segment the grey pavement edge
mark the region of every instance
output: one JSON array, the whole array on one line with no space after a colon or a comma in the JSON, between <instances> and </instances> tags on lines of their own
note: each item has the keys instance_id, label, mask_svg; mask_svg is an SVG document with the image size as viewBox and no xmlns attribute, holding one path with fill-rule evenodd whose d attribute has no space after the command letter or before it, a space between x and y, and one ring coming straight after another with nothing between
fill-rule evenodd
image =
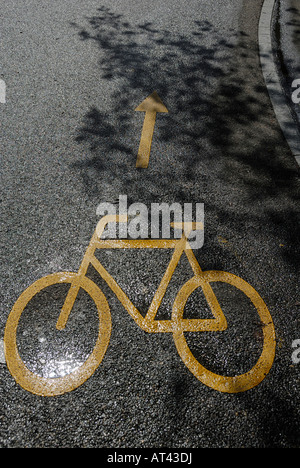
<instances>
[{"instance_id":1,"label":"grey pavement edge","mask_svg":"<svg viewBox=\"0 0 300 468\"><path fill-rule=\"evenodd\" d=\"M295 91L295 100L289 98L294 95L295 84L294 81L298 80L300 76L300 36L299 32L300 22L300 4L299 0L277 0L276 11L274 17L273 32L275 32L275 37L273 36L275 44L279 73L283 87L289 100L290 105L292 109L293 115L300 132L300 108L298 98L298 89Z\"/></svg>"},{"instance_id":2,"label":"grey pavement edge","mask_svg":"<svg viewBox=\"0 0 300 468\"><path fill-rule=\"evenodd\" d=\"M259 45L260 59L264 78L273 107L279 124L291 150L299 166L300 166L300 134L296 123L293 118L292 114L281 85L281 81L274 60L272 42L272 32L273 16L276 5L276 0L265 0L262 8L259 26Z\"/></svg>"}]
</instances>

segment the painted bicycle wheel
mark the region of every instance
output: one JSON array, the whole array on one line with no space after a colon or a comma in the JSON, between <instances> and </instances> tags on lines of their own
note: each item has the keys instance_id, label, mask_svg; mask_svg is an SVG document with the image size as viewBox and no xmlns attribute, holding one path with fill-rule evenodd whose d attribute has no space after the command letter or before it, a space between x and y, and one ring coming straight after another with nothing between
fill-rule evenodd
<instances>
[{"instance_id":1,"label":"painted bicycle wheel","mask_svg":"<svg viewBox=\"0 0 300 468\"><path fill-rule=\"evenodd\" d=\"M46 377L39 375L28 368L21 357L18 348L17 330L22 314L28 310L30 304L39 294L43 294L49 287L57 285L72 285L78 274L67 272L61 272L50 275L39 280L34 283L27 289L23 292L15 304L8 318L5 330L4 342L6 361L9 369L16 382L24 389L37 395L48 396L53 396L60 395L73 390L77 388L85 382L95 371L101 362L106 352L110 340L111 332L111 316L109 306L103 293L91 280L86 277L80 278L80 289L87 294L94 304L97 310L96 317L96 332L95 345L87 359L76 368L65 375L57 377ZM63 341L64 338L63 332L57 332ZM57 310L57 317L61 311ZM80 300L77 295L76 301Z\"/></svg>"},{"instance_id":2,"label":"painted bicycle wheel","mask_svg":"<svg viewBox=\"0 0 300 468\"><path fill-rule=\"evenodd\" d=\"M175 300L172 313L172 319L174 323L173 334L174 339L177 350L182 360L197 379L207 386L224 393L237 393L249 390L261 383L271 369L275 356L276 341L274 325L270 314L266 305L263 300L253 287L240 278L230 273L219 271L206 271L197 276L195 276L186 283L179 292ZM247 296L255 308L259 318L260 327L262 331L262 340L263 342L261 354L256 363L250 370L240 375L228 376L220 375L204 367L193 354L187 341L184 326L184 310L189 297L198 288L207 289L207 285L219 282L229 284Z\"/></svg>"}]
</instances>

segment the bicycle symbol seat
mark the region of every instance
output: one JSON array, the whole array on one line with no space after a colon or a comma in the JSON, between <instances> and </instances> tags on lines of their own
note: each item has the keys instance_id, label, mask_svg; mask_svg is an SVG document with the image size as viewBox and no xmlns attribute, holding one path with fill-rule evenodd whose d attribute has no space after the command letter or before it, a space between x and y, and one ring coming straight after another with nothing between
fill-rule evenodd
<instances>
[{"instance_id":1,"label":"bicycle symbol seat","mask_svg":"<svg viewBox=\"0 0 300 468\"><path fill-rule=\"evenodd\" d=\"M246 391L258 385L268 374L274 361L276 344L274 325L266 304L253 287L244 280L233 274L220 271L204 271L203 272L187 240L191 231L204 228L201 223L191 223L173 226L177 228L181 227L183 232L181 239L160 239L134 240L128 239L106 240L100 239L109 222L122 223L127 222L127 216L109 216L102 217L98 224L87 249L78 272L63 272L52 274L38 280L26 289L17 300L7 320L4 339L6 362L13 377L20 386L36 395L51 396L60 395L76 389L91 377L102 361L109 345L112 326L110 309L106 298L100 289L86 274L91 264L107 284L139 327L147 333L172 333L177 350L183 362L196 378L204 384L220 392L235 393ZM95 304L99 321L98 334L93 350L85 362L68 375L52 378L43 377L29 370L19 354L17 342L17 329L22 314L27 306L37 294L51 285L68 284L69 288L62 309L57 311L58 315L56 326L57 330L63 330L66 326L75 301L79 299L79 290L83 290L91 297ZM243 374L232 377L219 375L205 368L193 355L186 340L185 332L220 332L227 329L227 321L211 285L214 282L229 283L248 297L258 313L263 333L263 345L261 355L253 368ZM171 260L156 291L147 313L144 317L114 279L95 256L95 251L99 249L174 249ZM167 320L155 320L158 311L172 277L181 257L185 253L193 272L194 276L184 284L177 294L173 305L171 319ZM197 288L201 288L212 315L211 319L184 319L184 311L188 298Z\"/></svg>"}]
</instances>

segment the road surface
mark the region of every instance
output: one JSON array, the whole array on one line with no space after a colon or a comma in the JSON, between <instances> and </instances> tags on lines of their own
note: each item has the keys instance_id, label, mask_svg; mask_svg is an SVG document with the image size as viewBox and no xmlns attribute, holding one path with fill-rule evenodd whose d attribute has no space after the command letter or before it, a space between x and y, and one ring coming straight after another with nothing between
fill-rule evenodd
<instances>
[{"instance_id":1,"label":"road surface","mask_svg":"<svg viewBox=\"0 0 300 468\"><path fill-rule=\"evenodd\" d=\"M39 278L61 271L77 271L99 220L97 208L101 202L117 205L120 195L127 196L128 205L141 202L150 210L152 203L204 203L204 246L194 253L202 269L229 272L244 279L259 294L271 315L276 333L276 351L273 365L262 382L246 392L224 393L204 384L190 372L177 353L172 333L149 334L139 328L109 287L91 270L88 275L103 289L112 314L112 330L108 349L99 367L83 385L58 397L42 397L25 390L16 382L5 363L0 364L0 446L5 447L191 448L214 447L299 447L299 365L292 360L293 344L299 337L299 169L279 128L263 79L258 54L257 31L262 1L206 0L141 2L136 0L65 1L12 0L1 5L1 78L6 84L6 103L1 105L1 282L0 337L3 341L7 317L21 293ZM51 378L67 375L91 353L97 338L97 323L92 306L70 317L69 332L55 332L61 289L35 298L21 316L17 332L18 349L30 372ZM248 372L262 353L264 329L247 297L231 285L217 282L212 286L230 326L227 332L185 333L187 341L199 361L214 374L232 376ZM127 250L102 250L98 257L136 307L145 315L171 257L168 250ZM148 168L135 168L145 115L134 110L156 90L169 113L157 113ZM156 318L168 321L177 292L193 275L186 256L182 257ZM191 304L201 304L199 319L213 318L199 287Z\"/></svg>"}]
</instances>

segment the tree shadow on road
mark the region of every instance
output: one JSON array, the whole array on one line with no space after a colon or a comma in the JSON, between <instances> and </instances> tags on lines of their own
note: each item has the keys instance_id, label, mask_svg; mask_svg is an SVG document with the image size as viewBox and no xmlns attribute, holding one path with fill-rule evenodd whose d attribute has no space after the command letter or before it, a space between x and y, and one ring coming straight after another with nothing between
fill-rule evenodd
<instances>
[{"instance_id":1,"label":"tree shadow on road","mask_svg":"<svg viewBox=\"0 0 300 468\"><path fill-rule=\"evenodd\" d=\"M287 146L273 112L260 68L257 43L247 32L241 30L225 35L210 22L195 18L192 29L185 35L159 28L154 23L132 24L109 8L100 7L95 16L88 18L86 26L73 24L83 42L93 41L99 49L99 78L111 84L109 115L106 106L94 105L84 117L76 141L88 150L84 159L75 163L73 167L78 173L86 192L96 203L117 201L119 194L128 194L128 203L139 201L147 204L158 201L197 202L204 201L206 217L205 234L205 248L201 253L201 265L206 269L233 270L242 277L245 262L255 265L252 271L245 267L246 279L268 297L268 304L272 310L278 311L277 324L283 326L286 320L284 311L289 310L289 322L297 321L297 311L292 300L294 294L295 282L288 283L291 276L297 278L299 271L299 192L298 167ZM135 165L142 123L141 115L134 112L135 107L156 89L170 113L159 117L153 142L150 167L146 170L136 170ZM278 281L285 293L278 294ZM220 243L216 239L221 235L224 240ZM274 281L274 271L279 274Z\"/></svg>"},{"instance_id":2,"label":"tree shadow on road","mask_svg":"<svg viewBox=\"0 0 300 468\"><path fill-rule=\"evenodd\" d=\"M208 125L203 124L203 117L209 114L214 94L213 81L217 81L224 74L222 57L219 64L216 60L217 38L213 37L213 28L210 23L195 21L195 29L189 37L177 36L169 31L156 29L150 22L132 26L120 15L113 13L110 9L102 7L99 11L99 15L89 19L90 26L89 30L78 30L83 41L94 40L99 47L101 57L99 61L101 78L117 85L111 96L112 111L109 116L99 108L94 108L86 115L77 141L89 145L92 157L78 164L83 174L87 168L92 168L107 180L113 179L114 183L119 182L119 189L126 193L130 181L134 183L138 173L138 181L146 177L146 186L152 188L154 197L158 186L163 193L173 192L170 181L174 181L174 168L179 165L182 181L190 181L194 176L195 167L200 152L205 159L210 158L205 149L205 144L209 144ZM152 165L146 174L135 171L135 165L139 136L136 132L142 125L142 116L134 114L133 109L155 89L170 109L168 116L159 117L159 140L153 142L163 154L158 163ZM201 38L207 35L212 35L212 46L208 49L201 45ZM168 143L175 145L181 152L177 161L169 151ZM136 183L136 199L143 200L145 186ZM224 41L224 47L230 48L234 45ZM96 186L88 183L86 187ZM178 193L178 184L174 191ZM99 192L97 187L94 194Z\"/></svg>"},{"instance_id":3,"label":"tree shadow on road","mask_svg":"<svg viewBox=\"0 0 300 468\"><path fill-rule=\"evenodd\" d=\"M260 69L257 45L244 31L231 31L227 38L209 22L195 19L193 29L186 36L159 29L153 23L131 24L122 16L105 7L100 7L96 15L88 19L87 28L72 24L83 41L94 41L99 49L99 76L112 84L110 114L96 105L84 117L77 141L89 148L89 156L74 165L81 175L85 191L99 202L111 192L111 199L117 198L118 194L134 194L134 201L152 202L164 196L164 201L190 201L190 195L206 202L206 209L228 223L231 231L251 228L254 222L261 227L272 226L272 235L277 237L276 228L280 226L282 243L295 246L297 233L295 227L299 221L296 205L298 198L298 168L288 149L272 110ZM135 164L143 115L132 110L155 89L169 108L169 115L160 115L153 144L153 155L160 155L155 161L154 156L147 171L135 170ZM295 267L299 259L286 248L285 254ZM284 212L278 212L279 201L284 204Z\"/></svg>"}]
</instances>

